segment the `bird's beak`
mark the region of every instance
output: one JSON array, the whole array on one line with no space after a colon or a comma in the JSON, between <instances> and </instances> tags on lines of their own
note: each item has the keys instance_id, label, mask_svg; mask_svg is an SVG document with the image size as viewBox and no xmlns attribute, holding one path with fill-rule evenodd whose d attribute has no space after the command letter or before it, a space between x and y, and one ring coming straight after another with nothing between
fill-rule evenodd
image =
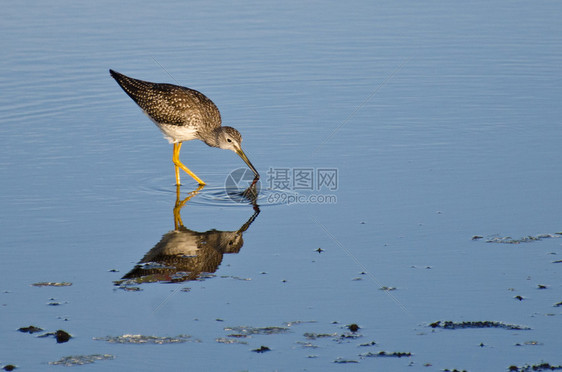
<instances>
[{"instance_id":1,"label":"bird's beak","mask_svg":"<svg viewBox=\"0 0 562 372\"><path fill-rule=\"evenodd\" d=\"M240 148L235 151L249 167L254 173L256 177L256 179L259 179L260 176L256 169L252 164L241 148Z\"/></svg>"}]
</instances>

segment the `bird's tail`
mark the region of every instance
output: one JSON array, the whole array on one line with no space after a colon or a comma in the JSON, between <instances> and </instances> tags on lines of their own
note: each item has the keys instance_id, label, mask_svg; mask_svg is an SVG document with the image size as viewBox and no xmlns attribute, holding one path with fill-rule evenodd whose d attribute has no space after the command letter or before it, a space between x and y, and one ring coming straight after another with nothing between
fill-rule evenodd
<instances>
[{"instance_id":1,"label":"bird's tail","mask_svg":"<svg viewBox=\"0 0 562 372\"><path fill-rule=\"evenodd\" d=\"M113 77L120 86L136 103L140 105L141 98L146 96L146 92L151 89L153 83L148 82L132 78L110 69L109 71L111 76Z\"/></svg>"}]
</instances>

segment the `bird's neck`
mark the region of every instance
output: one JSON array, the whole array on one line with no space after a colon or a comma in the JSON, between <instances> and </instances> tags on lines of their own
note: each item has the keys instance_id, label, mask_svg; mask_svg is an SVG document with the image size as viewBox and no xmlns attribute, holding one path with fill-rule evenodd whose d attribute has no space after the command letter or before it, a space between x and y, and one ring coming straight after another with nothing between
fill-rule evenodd
<instances>
[{"instance_id":1,"label":"bird's neck","mask_svg":"<svg viewBox=\"0 0 562 372\"><path fill-rule=\"evenodd\" d=\"M215 147L219 147L219 138L222 128L218 127L219 128L215 128L207 135L200 136L201 140L207 144L208 146Z\"/></svg>"}]
</instances>

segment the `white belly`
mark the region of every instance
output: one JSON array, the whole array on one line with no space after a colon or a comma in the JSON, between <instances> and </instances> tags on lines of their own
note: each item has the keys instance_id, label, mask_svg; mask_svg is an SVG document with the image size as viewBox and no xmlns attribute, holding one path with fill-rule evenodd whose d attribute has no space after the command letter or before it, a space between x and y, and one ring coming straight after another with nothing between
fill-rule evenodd
<instances>
[{"instance_id":1,"label":"white belly","mask_svg":"<svg viewBox=\"0 0 562 372\"><path fill-rule=\"evenodd\" d=\"M196 130L192 128L194 127L163 124L161 124L155 121L145 112L144 112L154 123L162 132L165 138L171 143L175 143L197 139Z\"/></svg>"},{"instance_id":2,"label":"white belly","mask_svg":"<svg viewBox=\"0 0 562 372\"><path fill-rule=\"evenodd\" d=\"M175 143L192 140L197 138L196 134L196 130L191 127L161 124L156 124L162 132L165 138L171 143Z\"/></svg>"}]
</instances>

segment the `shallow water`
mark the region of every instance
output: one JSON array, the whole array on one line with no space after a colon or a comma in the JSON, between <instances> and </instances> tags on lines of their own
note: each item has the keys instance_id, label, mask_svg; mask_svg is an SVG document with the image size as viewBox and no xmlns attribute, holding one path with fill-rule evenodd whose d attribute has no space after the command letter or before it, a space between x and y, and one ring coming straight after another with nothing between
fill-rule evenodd
<instances>
[{"instance_id":1,"label":"shallow water","mask_svg":"<svg viewBox=\"0 0 562 372\"><path fill-rule=\"evenodd\" d=\"M57 369L76 360L82 370L150 370L159 369L292 371L361 370L506 370L510 365L561 364L559 334L562 330L561 242L560 154L562 6L555 2L381 3L232 4L227 2L81 3L64 1L53 4L22 2L3 7L1 18L0 101L0 284L0 365L13 364L24 370ZM156 128L110 78L108 68L145 80L178 83L205 92L220 108L224 123L238 128L244 136L244 150L263 176L256 202L230 197L228 175L245 165L236 155L194 141L183 146L182 161L209 184L200 191L185 175L178 199L171 160L172 150ZM189 249L180 254L182 269L124 284L121 279L143 262L144 256L179 232ZM487 327L464 329L431 328L435 322L496 322L532 328L528 330ZM73 335L67 343L39 335L61 329ZM169 269L177 264L150 258L149 269ZM17 331L32 324L45 330L34 335ZM73 284L60 286L33 286L44 282ZM346 327L353 322L361 328L354 334Z\"/></svg>"}]
</instances>

